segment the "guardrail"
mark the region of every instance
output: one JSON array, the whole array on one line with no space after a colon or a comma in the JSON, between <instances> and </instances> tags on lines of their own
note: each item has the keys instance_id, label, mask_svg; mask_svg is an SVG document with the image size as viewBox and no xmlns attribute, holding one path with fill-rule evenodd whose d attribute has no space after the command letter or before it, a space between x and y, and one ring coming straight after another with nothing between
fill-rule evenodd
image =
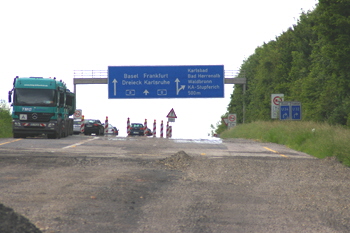
<instances>
[{"instance_id":1,"label":"guardrail","mask_svg":"<svg viewBox=\"0 0 350 233\"><path fill-rule=\"evenodd\" d=\"M106 70L74 70L74 78L108 78L108 71Z\"/></svg>"}]
</instances>

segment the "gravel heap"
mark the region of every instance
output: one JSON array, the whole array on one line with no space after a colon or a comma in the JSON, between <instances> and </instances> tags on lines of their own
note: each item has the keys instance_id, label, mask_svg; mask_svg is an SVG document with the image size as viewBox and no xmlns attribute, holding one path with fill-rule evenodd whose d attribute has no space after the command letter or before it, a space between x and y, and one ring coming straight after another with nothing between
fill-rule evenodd
<instances>
[{"instance_id":1,"label":"gravel heap","mask_svg":"<svg viewBox=\"0 0 350 233\"><path fill-rule=\"evenodd\" d=\"M183 151L180 151L175 154L171 156L164 159L158 160L158 163L164 164L170 168L177 169L183 169L189 166L191 163L193 159L193 158Z\"/></svg>"},{"instance_id":2,"label":"gravel heap","mask_svg":"<svg viewBox=\"0 0 350 233\"><path fill-rule=\"evenodd\" d=\"M18 214L12 209L7 207L0 203L0 232L3 233L43 233L39 229L26 218Z\"/></svg>"}]
</instances>

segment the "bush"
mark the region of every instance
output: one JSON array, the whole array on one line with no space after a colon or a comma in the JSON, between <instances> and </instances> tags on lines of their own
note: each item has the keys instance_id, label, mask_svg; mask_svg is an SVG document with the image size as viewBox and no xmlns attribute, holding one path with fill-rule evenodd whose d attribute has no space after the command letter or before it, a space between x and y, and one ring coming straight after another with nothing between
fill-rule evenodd
<instances>
[{"instance_id":1,"label":"bush","mask_svg":"<svg viewBox=\"0 0 350 233\"><path fill-rule=\"evenodd\" d=\"M10 113L9 110L0 108L0 138L5 138L12 137L12 118Z\"/></svg>"}]
</instances>

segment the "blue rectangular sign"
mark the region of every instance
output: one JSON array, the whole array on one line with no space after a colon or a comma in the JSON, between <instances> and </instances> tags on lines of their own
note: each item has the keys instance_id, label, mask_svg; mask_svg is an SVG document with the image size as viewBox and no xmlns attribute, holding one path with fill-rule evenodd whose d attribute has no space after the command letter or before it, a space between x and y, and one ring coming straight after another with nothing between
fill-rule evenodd
<instances>
[{"instance_id":1,"label":"blue rectangular sign","mask_svg":"<svg viewBox=\"0 0 350 233\"><path fill-rule=\"evenodd\" d=\"M289 119L290 115L290 109L288 104L286 105L281 104L285 102L281 102L280 105L280 120L285 120Z\"/></svg>"},{"instance_id":2,"label":"blue rectangular sign","mask_svg":"<svg viewBox=\"0 0 350 233\"><path fill-rule=\"evenodd\" d=\"M291 116L292 120L301 120L301 106L300 102L292 102L291 105L291 113L292 111Z\"/></svg>"},{"instance_id":3,"label":"blue rectangular sign","mask_svg":"<svg viewBox=\"0 0 350 233\"><path fill-rule=\"evenodd\" d=\"M204 66L198 65L200 66L108 66L108 99L119 98L137 99L140 98L224 98L224 65L210 65Z\"/></svg>"},{"instance_id":4,"label":"blue rectangular sign","mask_svg":"<svg viewBox=\"0 0 350 233\"><path fill-rule=\"evenodd\" d=\"M292 101L282 101L284 102L280 102L280 120L301 120L301 104L300 102Z\"/></svg>"}]
</instances>

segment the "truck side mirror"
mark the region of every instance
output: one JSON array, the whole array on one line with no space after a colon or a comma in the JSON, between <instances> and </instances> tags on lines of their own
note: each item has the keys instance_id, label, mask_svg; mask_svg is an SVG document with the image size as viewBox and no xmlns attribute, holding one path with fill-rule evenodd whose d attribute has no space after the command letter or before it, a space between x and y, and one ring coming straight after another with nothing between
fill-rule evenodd
<instances>
[{"instance_id":1,"label":"truck side mirror","mask_svg":"<svg viewBox=\"0 0 350 233\"><path fill-rule=\"evenodd\" d=\"M12 95L12 93L10 90L8 93L8 102L11 103L12 101L12 97L11 99Z\"/></svg>"}]
</instances>

